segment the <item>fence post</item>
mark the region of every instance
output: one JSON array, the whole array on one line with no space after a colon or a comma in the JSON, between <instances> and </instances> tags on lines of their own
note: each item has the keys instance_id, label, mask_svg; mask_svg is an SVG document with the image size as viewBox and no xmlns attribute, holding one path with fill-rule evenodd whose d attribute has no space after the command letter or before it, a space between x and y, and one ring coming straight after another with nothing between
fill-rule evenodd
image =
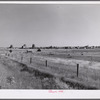
<instances>
[{"instance_id":1,"label":"fence post","mask_svg":"<svg viewBox=\"0 0 100 100\"><path fill-rule=\"evenodd\" d=\"M79 64L77 64L77 76L78 78L79 70Z\"/></svg>"},{"instance_id":2,"label":"fence post","mask_svg":"<svg viewBox=\"0 0 100 100\"><path fill-rule=\"evenodd\" d=\"M30 65L32 62L32 58L30 56Z\"/></svg>"},{"instance_id":3,"label":"fence post","mask_svg":"<svg viewBox=\"0 0 100 100\"><path fill-rule=\"evenodd\" d=\"M23 59L23 56L21 56L21 63Z\"/></svg>"},{"instance_id":4,"label":"fence post","mask_svg":"<svg viewBox=\"0 0 100 100\"><path fill-rule=\"evenodd\" d=\"M91 62L92 60L92 55L91 57Z\"/></svg>"},{"instance_id":5,"label":"fence post","mask_svg":"<svg viewBox=\"0 0 100 100\"><path fill-rule=\"evenodd\" d=\"M46 68L47 66L47 59L46 61Z\"/></svg>"}]
</instances>

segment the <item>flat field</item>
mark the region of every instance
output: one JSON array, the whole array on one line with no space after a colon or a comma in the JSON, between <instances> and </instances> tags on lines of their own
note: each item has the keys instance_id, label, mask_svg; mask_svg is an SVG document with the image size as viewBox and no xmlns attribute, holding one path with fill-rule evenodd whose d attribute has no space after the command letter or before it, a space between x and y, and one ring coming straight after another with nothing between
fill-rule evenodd
<instances>
[{"instance_id":1,"label":"flat field","mask_svg":"<svg viewBox=\"0 0 100 100\"><path fill-rule=\"evenodd\" d=\"M4 49L4 48L0 50L0 63L8 68L7 66L10 66L10 72L6 69L6 73L11 73L12 73L11 69L15 69L12 75L16 84L16 85L8 87L6 86L2 86L1 84L1 88L18 88L43 89L100 89L100 49L41 49L41 52L37 52L37 49L12 49L12 50L11 54L8 49ZM5 78L9 80L13 80L13 78L10 79L7 74L3 75L7 77ZM23 70L21 64L25 66ZM20 81L18 81L18 74L20 78ZM79 67L77 70L77 66L79 65ZM26 78L26 82L24 79L22 78ZM32 84L29 85L28 82ZM35 82L32 81L36 80L35 81ZM12 82L13 84L15 83L13 82ZM24 74L22 75L19 74ZM16 65L15 63L16 61ZM37 72L37 76L36 74Z\"/></svg>"}]
</instances>

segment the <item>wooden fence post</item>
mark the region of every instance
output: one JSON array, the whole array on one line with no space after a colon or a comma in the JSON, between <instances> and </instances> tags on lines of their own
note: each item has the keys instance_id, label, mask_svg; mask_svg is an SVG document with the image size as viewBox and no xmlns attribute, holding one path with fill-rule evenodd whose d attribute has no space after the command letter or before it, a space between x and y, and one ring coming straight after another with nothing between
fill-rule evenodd
<instances>
[{"instance_id":1,"label":"wooden fence post","mask_svg":"<svg viewBox=\"0 0 100 100\"><path fill-rule=\"evenodd\" d=\"M47 66L47 59L46 61L46 68Z\"/></svg>"},{"instance_id":2,"label":"wooden fence post","mask_svg":"<svg viewBox=\"0 0 100 100\"><path fill-rule=\"evenodd\" d=\"M77 64L77 78L79 74L79 64Z\"/></svg>"},{"instance_id":3,"label":"wooden fence post","mask_svg":"<svg viewBox=\"0 0 100 100\"><path fill-rule=\"evenodd\" d=\"M91 57L91 62L92 60L92 55Z\"/></svg>"},{"instance_id":4,"label":"wooden fence post","mask_svg":"<svg viewBox=\"0 0 100 100\"><path fill-rule=\"evenodd\" d=\"M30 65L32 62L32 58L30 56Z\"/></svg>"},{"instance_id":5,"label":"wooden fence post","mask_svg":"<svg viewBox=\"0 0 100 100\"><path fill-rule=\"evenodd\" d=\"M23 59L23 56L21 56L21 63Z\"/></svg>"}]
</instances>

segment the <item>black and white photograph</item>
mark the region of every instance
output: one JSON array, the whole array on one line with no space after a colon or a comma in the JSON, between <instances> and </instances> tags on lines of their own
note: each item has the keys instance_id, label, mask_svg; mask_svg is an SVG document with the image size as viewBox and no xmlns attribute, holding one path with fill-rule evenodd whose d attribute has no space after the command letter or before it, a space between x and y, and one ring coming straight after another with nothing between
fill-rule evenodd
<instances>
[{"instance_id":1,"label":"black and white photograph","mask_svg":"<svg viewBox=\"0 0 100 100\"><path fill-rule=\"evenodd\" d=\"M0 4L0 89L29 89L33 90L38 89L45 90L49 90L49 92L56 92L54 90L59 90L59 92L63 92L62 90L100 90L100 4Z\"/></svg>"}]
</instances>

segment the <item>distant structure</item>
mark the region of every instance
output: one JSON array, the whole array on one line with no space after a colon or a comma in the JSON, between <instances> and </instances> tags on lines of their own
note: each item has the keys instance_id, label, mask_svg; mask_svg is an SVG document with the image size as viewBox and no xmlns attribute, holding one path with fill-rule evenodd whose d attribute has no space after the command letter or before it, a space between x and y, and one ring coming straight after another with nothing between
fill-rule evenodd
<instances>
[{"instance_id":1,"label":"distant structure","mask_svg":"<svg viewBox=\"0 0 100 100\"><path fill-rule=\"evenodd\" d=\"M27 47L25 43L21 48L22 49L26 49Z\"/></svg>"},{"instance_id":2,"label":"distant structure","mask_svg":"<svg viewBox=\"0 0 100 100\"><path fill-rule=\"evenodd\" d=\"M38 47L37 52L41 52L41 49L39 48Z\"/></svg>"},{"instance_id":3,"label":"distant structure","mask_svg":"<svg viewBox=\"0 0 100 100\"><path fill-rule=\"evenodd\" d=\"M35 44L32 44L32 49L34 49L35 48Z\"/></svg>"},{"instance_id":4,"label":"distant structure","mask_svg":"<svg viewBox=\"0 0 100 100\"><path fill-rule=\"evenodd\" d=\"M13 45L10 45L9 47L10 49L14 48Z\"/></svg>"}]
</instances>

